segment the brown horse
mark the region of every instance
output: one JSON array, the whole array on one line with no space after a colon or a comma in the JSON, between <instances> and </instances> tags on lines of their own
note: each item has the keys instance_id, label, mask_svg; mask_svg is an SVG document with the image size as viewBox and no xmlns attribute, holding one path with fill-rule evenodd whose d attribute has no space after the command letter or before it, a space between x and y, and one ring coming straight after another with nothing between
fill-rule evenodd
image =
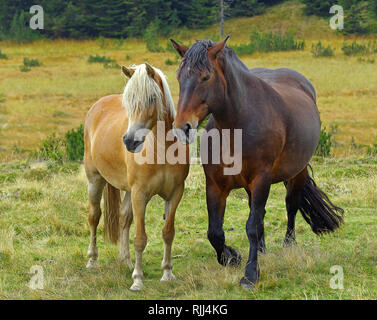
<instances>
[{"instance_id":1,"label":"brown horse","mask_svg":"<svg viewBox=\"0 0 377 320\"><path fill-rule=\"evenodd\" d=\"M174 221L176 210L183 194L184 184L189 168L188 164L170 164L142 163L137 159L137 155L145 155L148 147L152 149L152 156L156 153L159 143L164 143L168 146L173 144L173 141L157 141L156 136L158 122L163 120L163 138L167 131L171 129L175 114L175 108L167 82L161 71L147 64L128 68L122 67L124 74L130 78L122 95L113 95L105 97L96 102L87 114L85 125L85 150L84 163L89 185L89 208L90 242L88 253L88 268L95 266L98 256L96 241L96 233L101 213L100 203L104 187L105 234L115 244L120 237L119 257L129 268L133 268L129 250L129 230L133 219L135 223L134 245L136 256L135 266L132 276L134 282L130 290L139 290L143 287L142 254L147 242L145 230L145 212L147 203L155 195L161 196L165 201L165 223L162 233L164 244L164 257L162 262L163 276L161 281L173 280L171 257L171 249L174 236ZM177 142L178 147L187 152L188 147ZM124 201L120 202L120 190L125 191Z\"/></svg>"},{"instance_id":2,"label":"brown horse","mask_svg":"<svg viewBox=\"0 0 377 320\"><path fill-rule=\"evenodd\" d=\"M223 225L226 200L232 189L245 188L249 198L250 213L246 226L246 231L250 245L249 255L245 275L241 280L241 285L251 290L259 278L259 268L257 260L257 252L265 250L264 235L264 225L265 207L271 184L284 182L287 190L286 203L288 222L285 244L295 244L295 217L298 209L316 234L332 231L341 225L343 210L333 205L326 195L318 188L308 173L309 162L318 144L320 133L320 121L314 88L306 78L294 70L288 69L271 70L260 68L249 70L239 59L232 49L225 46L228 38L215 44L209 40L199 41L189 48L172 40L173 45L183 59L177 74L180 87L178 109L174 124L177 130L181 129L179 139L190 143L190 131L196 128L207 115L211 115L205 130L242 129L242 141L238 142L242 149L242 168L240 173L235 175L224 175L225 162L204 164L207 204L209 219L208 237L217 254L218 263L238 265L241 259L239 253L225 244ZM208 150L209 155L222 150L212 150L216 147L212 142ZM235 150L235 144L231 138L230 150Z\"/></svg>"}]
</instances>

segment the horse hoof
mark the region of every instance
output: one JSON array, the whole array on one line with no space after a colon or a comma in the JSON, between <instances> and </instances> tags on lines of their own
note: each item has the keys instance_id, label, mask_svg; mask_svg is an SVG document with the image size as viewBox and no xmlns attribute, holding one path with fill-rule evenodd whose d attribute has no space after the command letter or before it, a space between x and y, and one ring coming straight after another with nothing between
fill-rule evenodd
<instances>
[{"instance_id":1,"label":"horse hoof","mask_svg":"<svg viewBox=\"0 0 377 320\"><path fill-rule=\"evenodd\" d=\"M238 267L240 264L242 260L242 258L241 256L237 251L230 247L226 246L225 247L220 260L218 262L224 266L229 266Z\"/></svg>"},{"instance_id":2,"label":"horse hoof","mask_svg":"<svg viewBox=\"0 0 377 320\"><path fill-rule=\"evenodd\" d=\"M173 273L171 271L169 272L164 273L160 281L163 282L167 282L174 281L176 279Z\"/></svg>"},{"instance_id":3,"label":"horse hoof","mask_svg":"<svg viewBox=\"0 0 377 320\"><path fill-rule=\"evenodd\" d=\"M133 284L130 288L131 291L137 292L142 290L144 286L143 285L142 283L133 283Z\"/></svg>"},{"instance_id":4,"label":"horse hoof","mask_svg":"<svg viewBox=\"0 0 377 320\"><path fill-rule=\"evenodd\" d=\"M251 291L255 289L255 283L252 282L245 277L243 277L240 281L241 288L242 287L246 290Z\"/></svg>"},{"instance_id":5,"label":"horse hoof","mask_svg":"<svg viewBox=\"0 0 377 320\"><path fill-rule=\"evenodd\" d=\"M94 260L90 259L87 264L86 267L88 269L93 269L98 267L98 264L96 260Z\"/></svg>"},{"instance_id":6,"label":"horse hoof","mask_svg":"<svg viewBox=\"0 0 377 320\"><path fill-rule=\"evenodd\" d=\"M298 246L297 245L297 243L295 239L293 238L285 238L284 242L283 243L283 247L287 248L292 247Z\"/></svg>"}]
</instances>

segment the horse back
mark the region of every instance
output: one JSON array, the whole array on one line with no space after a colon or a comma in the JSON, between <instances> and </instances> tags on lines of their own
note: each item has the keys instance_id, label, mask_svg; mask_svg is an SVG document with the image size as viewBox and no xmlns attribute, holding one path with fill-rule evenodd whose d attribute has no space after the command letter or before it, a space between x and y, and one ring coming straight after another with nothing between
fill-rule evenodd
<instances>
[{"instance_id":1,"label":"horse back","mask_svg":"<svg viewBox=\"0 0 377 320\"><path fill-rule=\"evenodd\" d=\"M312 99L316 104L316 93L314 88L310 81L304 76L298 72L294 70L287 68L282 68L273 70L265 68L254 68L249 70L253 75L263 80L271 86L276 89L281 88L295 88L302 91Z\"/></svg>"}]
</instances>

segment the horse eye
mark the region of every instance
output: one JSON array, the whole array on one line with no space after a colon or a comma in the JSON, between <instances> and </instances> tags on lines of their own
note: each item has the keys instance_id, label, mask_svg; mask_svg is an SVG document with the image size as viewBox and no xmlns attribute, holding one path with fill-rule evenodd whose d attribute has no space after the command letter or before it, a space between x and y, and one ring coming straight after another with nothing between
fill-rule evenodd
<instances>
[{"instance_id":1,"label":"horse eye","mask_svg":"<svg viewBox=\"0 0 377 320\"><path fill-rule=\"evenodd\" d=\"M205 82L209 80L210 79L210 75L208 75L204 76L201 80L203 82Z\"/></svg>"}]
</instances>

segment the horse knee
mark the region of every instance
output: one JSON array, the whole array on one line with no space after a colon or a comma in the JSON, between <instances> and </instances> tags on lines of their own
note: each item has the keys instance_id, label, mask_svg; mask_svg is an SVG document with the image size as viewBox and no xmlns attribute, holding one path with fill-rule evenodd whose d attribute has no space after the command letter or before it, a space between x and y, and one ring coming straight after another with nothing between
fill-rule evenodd
<instances>
[{"instance_id":1,"label":"horse knee","mask_svg":"<svg viewBox=\"0 0 377 320\"><path fill-rule=\"evenodd\" d=\"M135 236L134 239L134 245L135 251L140 252L144 251L145 248L147 243L147 237L145 236Z\"/></svg>"},{"instance_id":2,"label":"horse knee","mask_svg":"<svg viewBox=\"0 0 377 320\"><path fill-rule=\"evenodd\" d=\"M249 222L248 222L246 226L246 231L249 241L253 243L257 243L263 238L264 232L264 226L263 222L261 222L255 225Z\"/></svg>"}]
</instances>

